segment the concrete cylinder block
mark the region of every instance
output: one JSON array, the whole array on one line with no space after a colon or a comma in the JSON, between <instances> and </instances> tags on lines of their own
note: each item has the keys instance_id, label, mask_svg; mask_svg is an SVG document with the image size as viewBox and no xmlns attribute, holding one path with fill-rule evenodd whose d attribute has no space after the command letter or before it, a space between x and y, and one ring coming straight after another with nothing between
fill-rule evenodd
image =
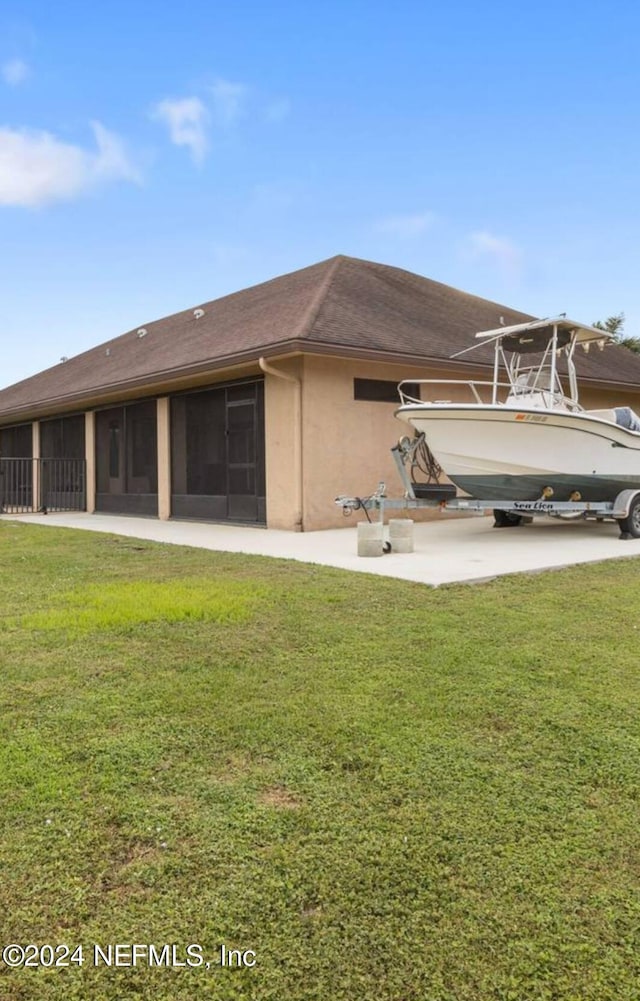
<instances>
[{"instance_id":1,"label":"concrete cylinder block","mask_svg":"<svg viewBox=\"0 0 640 1001\"><path fill-rule=\"evenodd\" d=\"M358 524L357 529L357 555L363 557L374 557L383 555L383 525L377 522L373 523L363 522Z\"/></svg>"},{"instance_id":2,"label":"concrete cylinder block","mask_svg":"<svg viewBox=\"0 0 640 1001\"><path fill-rule=\"evenodd\" d=\"M389 519L389 540L392 553L412 553L414 550L414 522L410 519Z\"/></svg>"}]
</instances>

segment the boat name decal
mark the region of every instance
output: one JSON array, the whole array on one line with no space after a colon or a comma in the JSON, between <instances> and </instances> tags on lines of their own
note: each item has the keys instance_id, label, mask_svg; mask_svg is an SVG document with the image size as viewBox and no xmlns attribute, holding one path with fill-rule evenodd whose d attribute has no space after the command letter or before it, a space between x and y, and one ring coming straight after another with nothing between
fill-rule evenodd
<instances>
[{"instance_id":1,"label":"boat name decal","mask_svg":"<svg viewBox=\"0 0 640 1001\"><path fill-rule=\"evenodd\" d=\"M540 423L548 421L548 417L544 415L530 414L526 414L520 413L515 416L515 420L522 421L528 421Z\"/></svg>"},{"instance_id":2,"label":"boat name decal","mask_svg":"<svg viewBox=\"0 0 640 1001\"><path fill-rule=\"evenodd\" d=\"M536 511L548 512L553 510L554 506L552 502L538 501L522 501L524 502L514 501L513 506L515 510Z\"/></svg>"}]
</instances>

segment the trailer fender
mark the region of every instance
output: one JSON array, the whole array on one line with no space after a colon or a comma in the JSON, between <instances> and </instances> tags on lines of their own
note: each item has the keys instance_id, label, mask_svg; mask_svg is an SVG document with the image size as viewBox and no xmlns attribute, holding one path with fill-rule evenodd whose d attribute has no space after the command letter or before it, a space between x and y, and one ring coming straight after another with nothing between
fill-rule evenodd
<instances>
[{"instance_id":1,"label":"trailer fender","mask_svg":"<svg viewBox=\"0 0 640 1001\"><path fill-rule=\"evenodd\" d=\"M640 539L640 490L627 490L620 493L614 503L614 514L620 529L620 539L624 540L633 539ZM624 511L624 515L620 516L619 512Z\"/></svg>"},{"instance_id":2,"label":"trailer fender","mask_svg":"<svg viewBox=\"0 0 640 1001\"><path fill-rule=\"evenodd\" d=\"M640 490L636 489L627 489L618 494L615 499L613 507L612 517L618 520L628 517L630 509L634 502L640 495Z\"/></svg>"}]
</instances>

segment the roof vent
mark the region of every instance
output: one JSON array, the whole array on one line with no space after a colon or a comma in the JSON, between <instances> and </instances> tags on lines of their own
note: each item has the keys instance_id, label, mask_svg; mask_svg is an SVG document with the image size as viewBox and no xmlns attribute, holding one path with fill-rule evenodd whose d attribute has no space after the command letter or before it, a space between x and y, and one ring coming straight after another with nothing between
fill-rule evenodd
<instances>
[{"instance_id":1,"label":"roof vent","mask_svg":"<svg viewBox=\"0 0 640 1001\"><path fill-rule=\"evenodd\" d=\"M198 319L205 315L204 314L204 310L200 308L196 308L193 312L194 318Z\"/></svg>"},{"instance_id":2,"label":"roof vent","mask_svg":"<svg viewBox=\"0 0 640 1001\"><path fill-rule=\"evenodd\" d=\"M106 348L105 353L106 356L110 356L111 352L111 350L110 348Z\"/></svg>"},{"instance_id":3,"label":"roof vent","mask_svg":"<svg viewBox=\"0 0 640 1001\"><path fill-rule=\"evenodd\" d=\"M68 361L68 356L63 356L60 358L60 362L63 363L67 361Z\"/></svg>"},{"instance_id":4,"label":"roof vent","mask_svg":"<svg viewBox=\"0 0 640 1001\"><path fill-rule=\"evenodd\" d=\"M140 339L146 336L148 332L146 328L139 328L137 332L137 337Z\"/></svg>"}]
</instances>

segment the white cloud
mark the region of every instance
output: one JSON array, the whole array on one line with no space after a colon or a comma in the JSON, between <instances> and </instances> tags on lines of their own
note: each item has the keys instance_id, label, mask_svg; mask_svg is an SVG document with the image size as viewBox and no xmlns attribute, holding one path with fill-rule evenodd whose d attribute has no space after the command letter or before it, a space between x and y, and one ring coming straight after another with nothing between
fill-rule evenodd
<instances>
[{"instance_id":1,"label":"white cloud","mask_svg":"<svg viewBox=\"0 0 640 1001\"><path fill-rule=\"evenodd\" d=\"M203 102L197 96L180 99L166 99L158 103L153 110L152 117L156 120L162 121L168 128L171 141L178 146L186 146L190 151L193 159L198 165L202 163L208 150L207 126L209 119L209 113Z\"/></svg>"},{"instance_id":2,"label":"white cloud","mask_svg":"<svg viewBox=\"0 0 640 1001\"><path fill-rule=\"evenodd\" d=\"M218 78L208 89L207 101L195 96L178 99L166 99L158 103L152 111L152 118L163 122L168 128L171 140L175 145L188 147L195 163L202 164L209 150L209 130L212 121L221 128L231 126L244 112L243 106L248 89L243 85Z\"/></svg>"},{"instance_id":3,"label":"white cloud","mask_svg":"<svg viewBox=\"0 0 640 1001\"><path fill-rule=\"evenodd\" d=\"M91 123L96 143L96 150L89 150L64 142L48 132L0 128L0 205L10 206L35 207L51 202L70 199L102 183L115 180L140 181L139 175L127 157L122 141L98 122Z\"/></svg>"},{"instance_id":4,"label":"white cloud","mask_svg":"<svg viewBox=\"0 0 640 1001\"><path fill-rule=\"evenodd\" d=\"M217 79L210 89L213 99L213 106L216 119L223 125L231 125L242 113L242 108L247 92L246 86L221 79Z\"/></svg>"},{"instance_id":5,"label":"white cloud","mask_svg":"<svg viewBox=\"0 0 640 1001\"><path fill-rule=\"evenodd\" d=\"M17 58L8 61L3 64L1 68L2 77L7 84L14 87L19 85L27 79L30 74L30 70L27 64L23 61Z\"/></svg>"},{"instance_id":6,"label":"white cloud","mask_svg":"<svg viewBox=\"0 0 640 1001\"><path fill-rule=\"evenodd\" d=\"M380 220L376 223L374 228L379 232L403 238L412 238L418 236L431 228L436 218L432 211L412 214L390 216Z\"/></svg>"},{"instance_id":7,"label":"white cloud","mask_svg":"<svg viewBox=\"0 0 640 1001\"><path fill-rule=\"evenodd\" d=\"M291 111L291 103L289 99L285 98L271 102L267 107L265 113L265 120L270 123L278 123L287 118Z\"/></svg>"},{"instance_id":8,"label":"white cloud","mask_svg":"<svg viewBox=\"0 0 640 1001\"><path fill-rule=\"evenodd\" d=\"M482 258L495 260L505 270L513 274L519 271L522 261L522 252L509 238L497 236L487 231L477 231L472 233L467 237L466 246L467 255L477 259Z\"/></svg>"}]
</instances>

